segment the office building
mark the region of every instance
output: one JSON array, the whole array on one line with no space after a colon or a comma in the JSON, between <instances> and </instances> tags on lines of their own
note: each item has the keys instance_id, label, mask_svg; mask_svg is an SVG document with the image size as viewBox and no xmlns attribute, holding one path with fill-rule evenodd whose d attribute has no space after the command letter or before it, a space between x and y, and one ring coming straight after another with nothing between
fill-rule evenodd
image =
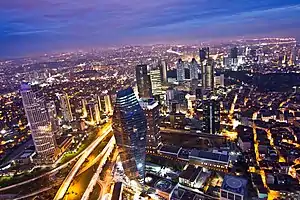
<instances>
[{"instance_id":1,"label":"office building","mask_svg":"<svg viewBox=\"0 0 300 200\"><path fill-rule=\"evenodd\" d=\"M203 120L204 124L203 128L203 132L211 134L216 134L220 132L220 104L218 99L216 99L218 98L214 96L202 102L203 110Z\"/></svg>"},{"instance_id":2,"label":"office building","mask_svg":"<svg viewBox=\"0 0 300 200\"><path fill-rule=\"evenodd\" d=\"M111 115L112 113L112 107L110 95L106 95L104 96L105 106L105 112L107 115Z\"/></svg>"},{"instance_id":3,"label":"office building","mask_svg":"<svg viewBox=\"0 0 300 200\"><path fill-rule=\"evenodd\" d=\"M53 163L56 159L56 154L57 146L55 136L53 132L49 115L44 98L40 90L36 90L31 87L28 83L22 83L20 91L22 98L24 108L31 132L35 147L35 149L42 163Z\"/></svg>"},{"instance_id":4,"label":"office building","mask_svg":"<svg viewBox=\"0 0 300 200\"><path fill-rule=\"evenodd\" d=\"M204 47L206 48L199 49L199 53L201 69L202 87L203 90L206 91L212 91L214 88L214 65L213 61L209 56L209 49L208 47Z\"/></svg>"},{"instance_id":5,"label":"office building","mask_svg":"<svg viewBox=\"0 0 300 200\"><path fill-rule=\"evenodd\" d=\"M151 98L152 96L152 92L150 76L148 73L148 66L146 65L137 65L136 68L136 79L138 90L139 98Z\"/></svg>"},{"instance_id":6,"label":"office building","mask_svg":"<svg viewBox=\"0 0 300 200\"><path fill-rule=\"evenodd\" d=\"M101 117L99 108L98 103L92 102L88 104L88 118L92 123L99 124L101 120Z\"/></svg>"},{"instance_id":7,"label":"office building","mask_svg":"<svg viewBox=\"0 0 300 200\"><path fill-rule=\"evenodd\" d=\"M193 58L189 66L190 68L190 79L193 80L195 79L198 80L198 70L199 66L195 58Z\"/></svg>"},{"instance_id":8,"label":"office building","mask_svg":"<svg viewBox=\"0 0 300 200\"><path fill-rule=\"evenodd\" d=\"M102 111L102 102L100 94L99 96L98 94L97 99L99 111Z\"/></svg>"},{"instance_id":9,"label":"office building","mask_svg":"<svg viewBox=\"0 0 300 200\"><path fill-rule=\"evenodd\" d=\"M64 121L69 122L73 121L73 117L70 104L68 95L67 93L63 93L63 94L58 95L58 100L59 98L61 110Z\"/></svg>"},{"instance_id":10,"label":"office building","mask_svg":"<svg viewBox=\"0 0 300 200\"><path fill-rule=\"evenodd\" d=\"M161 95L162 93L162 86L160 70L158 69L152 69L154 70L150 70L150 78L151 82L152 94L154 96Z\"/></svg>"},{"instance_id":11,"label":"office building","mask_svg":"<svg viewBox=\"0 0 300 200\"><path fill-rule=\"evenodd\" d=\"M131 87L120 91L117 94L113 117L113 129L116 140L119 153L125 173L125 174L129 179L141 181L142 182L144 178L145 159L146 147L147 121L144 112L137 99Z\"/></svg>"},{"instance_id":12,"label":"office building","mask_svg":"<svg viewBox=\"0 0 300 200\"><path fill-rule=\"evenodd\" d=\"M54 101L51 101L46 104L46 106L48 111L50 123L51 123L52 130L55 135L59 134L60 129L58 121L56 106Z\"/></svg>"},{"instance_id":13,"label":"office building","mask_svg":"<svg viewBox=\"0 0 300 200\"><path fill-rule=\"evenodd\" d=\"M201 64L202 80L202 87L204 91L212 91L214 88L214 71L213 60L209 58L206 63L202 62Z\"/></svg>"},{"instance_id":14,"label":"office building","mask_svg":"<svg viewBox=\"0 0 300 200\"><path fill-rule=\"evenodd\" d=\"M202 62L208 59L209 57L209 47L206 47L199 49L199 54L200 62Z\"/></svg>"},{"instance_id":15,"label":"office building","mask_svg":"<svg viewBox=\"0 0 300 200\"><path fill-rule=\"evenodd\" d=\"M153 99L140 99L139 103L144 111L147 121L147 144L146 148L150 150L156 149L159 145L161 141L160 131L159 124L159 106L158 102Z\"/></svg>"},{"instance_id":16,"label":"office building","mask_svg":"<svg viewBox=\"0 0 300 200\"><path fill-rule=\"evenodd\" d=\"M82 102L82 117L85 118L86 118L88 114L87 113L87 106L86 108L87 103L86 99L82 99L81 104Z\"/></svg>"},{"instance_id":17,"label":"office building","mask_svg":"<svg viewBox=\"0 0 300 200\"><path fill-rule=\"evenodd\" d=\"M160 71L161 77L161 82L163 83L167 83L167 65L166 61L163 61L159 60L158 65Z\"/></svg>"},{"instance_id":18,"label":"office building","mask_svg":"<svg viewBox=\"0 0 300 200\"><path fill-rule=\"evenodd\" d=\"M183 59L179 59L177 63L177 80L178 82L182 82L185 78L185 74L184 63L182 60Z\"/></svg>"}]
</instances>

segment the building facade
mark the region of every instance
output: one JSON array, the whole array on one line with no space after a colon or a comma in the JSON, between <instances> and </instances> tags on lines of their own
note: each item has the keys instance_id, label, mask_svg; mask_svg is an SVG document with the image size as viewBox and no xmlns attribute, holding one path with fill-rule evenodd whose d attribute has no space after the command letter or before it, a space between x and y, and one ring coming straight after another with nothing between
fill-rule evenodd
<instances>
[{"instance_id":1,"label":"building facade","mask_svg":"<svg viewBox=\"0 0 300 200\"><path fill-rule=\"evenodd\" d=\"M139 98L151 98L152 96L152 92L150 76L148 73L148 66L146 65L137 65L136 68L136 79L138 90Z\"/></svg>"},{"instance_id":2,"label":"building facade","mask_svg":"<svg viewBox=\"0 0 300 200\"><path fill-rule=\"evenodd\" d=\"M73 121L73 117L70 104L69 99L69 97L67 93L65 93L58 95L58 96L60 103L61 110L63 118L66 122L69 122Z\"/></svg>"},{"instance_id":3,"label":"building facade","mask_svg":"<svg viewBox=\"0 0 300 200\"><path fill-rule=\"evenodd\" d=\"M218 99L213 97L212 98L202 101L203 109L203 120L204 124L203 128L203 132L211 134L215 134L220 132L220 104Z\"/></svg>"},{"instance_id":4,"label":"building facade","mask_svg":"<svg viewBox=\"0 0 300 200\"><path fill-rule=\"evenodd\" d=\"M37 154L43 163L51 163L55 161L57 157L56 153L57 151L57 145L54 132L53 131L48 110L43 96L40 90L34 91L30 85L26 83L22 83L20 92L22 97L23 104L28 122L30 127L31 132Z\"/></svg>"},{"instance_id":5,"label":"building facade","mask_svg":"<svg viewBox=\"0 0 300 200\"><path fill-rule=\"evenodd\" d=\"M147 121L144 112L139 103L131 87L120 91L117 94L113 117L113 129L117 144L119 153L126 176L130 179L137 180L142 182L144 178L145 159L146 147Z\"/></svg>"}]
</instances>

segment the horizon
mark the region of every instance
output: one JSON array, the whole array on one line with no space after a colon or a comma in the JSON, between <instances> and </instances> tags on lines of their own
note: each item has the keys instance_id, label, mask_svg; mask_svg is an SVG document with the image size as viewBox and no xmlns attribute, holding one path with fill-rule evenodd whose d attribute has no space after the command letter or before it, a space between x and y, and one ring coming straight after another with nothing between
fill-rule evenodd
<instances>
[{"instance_id":1,"label":"horizon","mask_svg":"<svg viewBox=\"0 0 300 200\"><path fill-rule=\"evenodd\" d=\"M2 45L0 52L0 57L20 57L28 55L71 49L82 49L107 46L119 46L133 44L163 43L187 41L202 41L228 38L265 36L288 37L300 38L300 11L300 3L296 0L288 0L283 2L279 0L257 1L252 2L233 0L225 4L220 0L208 1L188 0L184 3L178 0L156 1L141 3L137 0L131 0L124 2L119 0L103 1L88 0L84 2L65 0L45 0L41 1L29 0L25 2L17 1L0 2L0 41Z\"/></svg>"}]
</instances>

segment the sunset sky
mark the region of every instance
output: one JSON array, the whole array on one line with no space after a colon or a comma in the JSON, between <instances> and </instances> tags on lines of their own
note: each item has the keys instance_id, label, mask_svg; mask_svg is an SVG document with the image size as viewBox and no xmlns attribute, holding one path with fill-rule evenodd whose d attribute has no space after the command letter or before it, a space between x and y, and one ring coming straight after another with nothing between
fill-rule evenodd
<instances>
[{"instance_id":1,"label":"sunset sky","mask_svg":"<svg viewBox=\"0 0 300 200\"><path fill-rule=\"evenodd\" d=\"M190 0L63 0L0 0L0 57L21 56L44 52L49 52L84 48L130 44L175 43L212 40L231 38L266 36L286 36L300 38L300 0Z\"/></svg>"}]
</instances>

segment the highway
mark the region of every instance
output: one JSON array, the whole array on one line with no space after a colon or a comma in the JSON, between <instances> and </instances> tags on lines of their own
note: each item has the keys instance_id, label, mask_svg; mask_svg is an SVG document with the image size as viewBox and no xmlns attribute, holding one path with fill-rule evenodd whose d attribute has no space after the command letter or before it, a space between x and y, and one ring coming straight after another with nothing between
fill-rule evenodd
<instances>
[{"instance_id":1,"label":"highway","mask_svg":"<svg viewBox=\"0 0 300 200\"><path fill-rule=\"evenodd\" d=\"M115 146L116 142L114 137L112 137L110 141L107 145L105 149L103 150L101 154L104 153L104 154L99 164L97 169L92 178L90 182L81 199L82 200L88 200L91 192L93 191L94 187L97 183L97 181L105 163L106 163L108 157L109 157Z\"/></svg>"},{"instance_id":2,"label":"highway","mask_svg":"<svg viewBox=\"0 0 300 200\"><path fill-rule=\"evenodd\" d=\"M63 198L71 183L74 177L77 173L82 165L85 161L86 159L101 141L106 137L108 133L112 131L111 123L109 123L109 125L104 127L102 130L102 132L101 136L96 139L92 144L85 149L83 154L76 163L72 169L63 182L56 195L54 198L54 200L58 200L63 199Z\"/></svg>"}]
</instances>

